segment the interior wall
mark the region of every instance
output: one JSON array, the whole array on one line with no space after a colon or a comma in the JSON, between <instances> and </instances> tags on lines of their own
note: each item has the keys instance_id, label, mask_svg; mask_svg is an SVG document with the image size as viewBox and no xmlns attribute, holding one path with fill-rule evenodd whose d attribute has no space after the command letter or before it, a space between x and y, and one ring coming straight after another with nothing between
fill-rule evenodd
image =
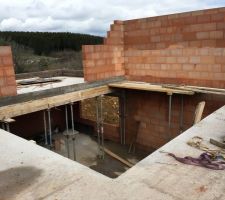
<instances>
[{"instance_id":1,"label":"interior wall","mask_svg":"<svg viewBox=\"0 0 225 200\"><path fill-rule=\"evenodd\" d=\"M11 123L10 126L10 132L21 137L28 139L37 136L41 134L44 134L44 124L43 111L37 111L39 112L35 112L20 116L14 118L15 122ZM65 114L65 106L59 106L59 107L51 109L51 122L52 132L56 126L57 127L61 130L59 131L63 131L66 129ZM74 103L73 107L74 111L74 119L75 123L78 120L79 116L79 107L78 103ZM70 109L68 105L68 119L70 127L71 127L70 123L71 125ZM47 127L48 125L48 115L46 111L46 117Z\"/></svg>"},{"instance_id":2,"label":"interior wall","mask_svg":"<svg viewBox=\"0 0 225 200\"><path fill-rule=\"evenodd\" d=\"M193 96L183 95L183 123L182 127L180 122L181 112L181 95L172 95L171 123L171 127L170 130L168 124L169 100L169 96L162 93L150 92L127 90L126 93L126 136L128 146L131 142L133 137L136 133L138 131L137 138L137 147L145 151L150 152L160 147L165 144L170 140L189 128L193 125L194 114L197 104L201 101L206 101L206 105L203 114L203 118L207 116L216 110L224 105L225 101L224 96L213 95L203 94L197 94ZM139 130L137 124L137 120L140 122Z\"/></svg>"}]
</instances>

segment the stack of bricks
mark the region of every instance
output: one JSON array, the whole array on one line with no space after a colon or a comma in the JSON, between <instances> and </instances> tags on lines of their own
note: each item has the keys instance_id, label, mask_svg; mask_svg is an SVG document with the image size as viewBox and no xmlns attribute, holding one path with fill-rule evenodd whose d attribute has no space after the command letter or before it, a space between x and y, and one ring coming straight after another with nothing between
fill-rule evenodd
<instances>
[{"instance_id":1,"label":"stack of bricks","mask_svg":"<svg viewBox=\"0 0 225 200\"><path fill-rule=\"evenodd\" d=\"M15 75L13 64L12 54L11 49L9 46L0 46L0 97L11 96L13 96L17 94L16 84Z\"/></svg>"},{"instance_id":2,"label":"stack of bricks","mask_svg":"<svg viewBox=\"0 0 225 200\"><path fill-rule=\"evenodd\" d=\"M82 50L83 54L84 77L86 81L92 81L104 79L116 76L120 76L125 75L124 66L124 62L123 39L123 22L119 21L115 21L115 24L111 25L111 31L108 32L108 36L104 41L104 45L85 45Z\"/></svg>"}]
</instances>

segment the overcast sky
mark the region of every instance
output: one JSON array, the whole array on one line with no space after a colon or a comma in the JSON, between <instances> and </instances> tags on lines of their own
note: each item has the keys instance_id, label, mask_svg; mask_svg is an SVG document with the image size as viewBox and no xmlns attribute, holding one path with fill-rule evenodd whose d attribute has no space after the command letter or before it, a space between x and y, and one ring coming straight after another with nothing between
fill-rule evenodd
<instances>
[{"instance_id":1,"label":"overcast sky","mask_svg":"<svg viewBox=\"0 0 225 200\"><path fill-rule=\"evenodd\" d=\"M167 14L176 12L180 12L203 9L225 6L225 0L156 0L83 0L0 0L0 30L21 31L47 31L85 33L98 35L102 35L104 36L110 25L115 19L122 20Z\"/></svg>"}]
</instances>

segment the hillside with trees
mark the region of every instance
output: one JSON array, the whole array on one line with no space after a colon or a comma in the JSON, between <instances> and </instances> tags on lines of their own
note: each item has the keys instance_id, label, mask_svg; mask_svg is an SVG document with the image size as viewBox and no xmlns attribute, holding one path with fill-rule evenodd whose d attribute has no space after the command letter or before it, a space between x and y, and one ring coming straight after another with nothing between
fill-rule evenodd
<instances>
[{"instance_id":1,"label":"hillside with trees","mask_svg":"<svg viewBox=\"0 0 225 200\"><path fill-rule=\"evenodd\" d=\"M0 30L0 38L4 39L6 41L13 41L19 44L30 48L33 49L35 54L39 55L43 55L43 54L47 55L51 52L56 51L70 50L79 51L81 50L82 45L91 44L102 44L103 42L103 38L99 36L95 36L86 34L70 33L66 32L68 33L59 32L61 33L51 32L1 32Z\"/></svg>"},{"instance_id":2,"label":"hillside with trees","mask_svg":"<svg viewBox=\"0 0 225 200\"><path fill-rule=\"evenodd\" d=\"M15 68L16 73L30 72L37 71L52 69L66 68L75 69L82 69L82 60L81 51L82 45L95 45L104 43L102 37L84 34L70 33L30 32L0 32L0 45L12 45Z\"/></svg>"}]
</instances>

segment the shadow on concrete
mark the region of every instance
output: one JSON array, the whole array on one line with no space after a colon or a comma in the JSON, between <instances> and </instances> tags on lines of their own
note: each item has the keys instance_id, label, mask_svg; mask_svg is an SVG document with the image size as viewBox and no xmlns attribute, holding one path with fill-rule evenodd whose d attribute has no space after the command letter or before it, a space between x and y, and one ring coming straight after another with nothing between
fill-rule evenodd
<instances>
[{"instance_id":1,"label":"shadow on concrete","mask_svg":"<svg viewBox=\"0 0 225 200\"><path fill-rule=\"evenodd\" d=\"M28 187L34 182L36 178L40 176L42 170L40 170L40 169L28 166L23 166L25 167L20 167L12 168L2 171L0 171L0 200L4 200L15 199L18 194L19 196L19 193Z\"/></svg>"}]
</instances>

